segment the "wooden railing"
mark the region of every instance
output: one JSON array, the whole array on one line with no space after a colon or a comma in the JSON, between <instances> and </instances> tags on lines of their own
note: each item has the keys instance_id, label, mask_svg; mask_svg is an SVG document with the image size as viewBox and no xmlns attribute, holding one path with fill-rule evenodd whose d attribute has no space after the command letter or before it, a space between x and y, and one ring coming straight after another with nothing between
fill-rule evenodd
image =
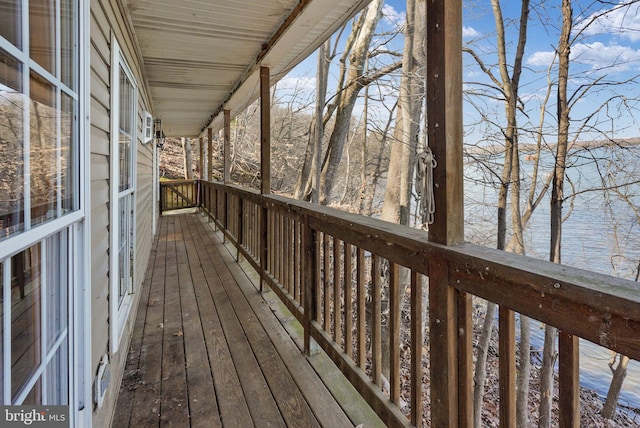
<instances>
[{"instance_id":1,"label":"wooden railing","mask_svg":"<svg viewBox=\"0 0 640 428\"><path fill-rule=\"evenodd\" d=\"M560 329L559 408L561 426L579 426L577 338L581 337L635 359L640 359L640 299L636 283L470 244L443 246L429 242L423 231L281 197L261 195L246 189L202 181L202 209L259 273L261 278L285 303L304 328L306 353L312 351L312 338L330 357L389 426L420 426L424 417L430 420L432 426L471 426L472 408L473 362L471 297L477 296L500 305L500 426L515 426L515 374L516 360L513 313L517 312ZM423 372L428 364L430 372L429 385L423 383ZM423 338L423 325L427 322L428 334Z\"/></svg>"},{"instance_id":2,"label":"wooden railing","mask_svg":"<svg viewBox=\"0 0 640 428\"><path fill-rule=\"evenodd\" d=\"M200 205L199 196L199 180L168 180L160 182L160 213L171 210L196 207Z\"/></svg>"}]
</instances>

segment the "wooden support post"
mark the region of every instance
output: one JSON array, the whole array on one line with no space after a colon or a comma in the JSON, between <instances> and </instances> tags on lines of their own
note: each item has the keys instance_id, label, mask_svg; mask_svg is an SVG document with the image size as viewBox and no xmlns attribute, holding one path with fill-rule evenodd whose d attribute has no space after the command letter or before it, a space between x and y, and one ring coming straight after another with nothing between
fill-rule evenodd
<instances>
[{"instance_id":1,"label":"wooden support post","mask_svg":"<svg viewBox=\"0 0 640 428\"><path fill-rule=\"evenodd\" d=\"M213 181L213 128L208 128L208 132L207 139L208 137L207 148L207 164L208 166L207 171L207 175L206 180Z\"/></svg>"},{"instance_id":2,"label":"wooden support post","mask_svg":"<svg viewBox=\"0 0 640 428\"><path fill-rule=\"evenodd\" d=\"M499 384L500 396L499 400L500 418L500 427L516 427L516 372L515 313L507 308L501 307L499 309Z\"/></svg>"},{"instance_id":3,"label":"wooden support post","mask_svg":"<svg viewBox=\"0 0 640 428\"><path fill-rule=\"evenodd\" d=\"M429 239L440 244L455 245L464 242L463 177L462 145L463 141L462 90L462 0L432 0L427 2L427 81L427 132L429 145L437 162L434 172L435 220L429 228ZM466 318L470 311L470 299L463 293L457 292L449 283L449 269L445 261L433 255L429 261L429 300L431 349L439 351L431 353L431 413L433 426L444 427L463 426L471 420L471 388L460 389L460 385L468 385L472 383L468 337L459 337L459 329L466 330L469 324Z\"/></svg>"},{"instance_id":4,"label":"wooden support post","mask_svg":"<svg viewBox=\"0 0 640 428\"><path fill-rule=\"evenodd\" d=\"M270 98L270 68L262 66L260 70L261 111L261 190L262 194L269 194L271 186L271 171L270 162L271 148L270 127L271 123Z\"/></svg>"},{"instance_id":5,"label":"wooden support post","mask_svg":"<svg viewBox=\"0 0 640 428\"><path fill-rule=\"evenodd\" d=\"M580 424L579 375L579 342L577 337L560 330L558 339L559 341L559 426L573 428L578 428Z\"/></svg>"},{"instance_id":6,"label":"wooden support post","mask_svg":"<svg viewBox=\"0 0 640 428\"><path fill-rule=\"evenodd\" d=\"M463 141L462 112L462 11L461 0L435 0L427 2L427 56L429 60L427 64L427 109L429 145L437 162L437 166L434 170L434 191L436 211L434 217L434 222L429 228L429 240L446 245L455 245L464 241L463 185L463 168L462 145Z\"/></svg>"},{"instance_id":7,"label":"wooden support post","mask_svg":"<svg viewBox=\"0 0 640 428\"><path fill-rule=\"evenodd\" d=\"M230 125L231 119L230 114L230 110L224 110L224 147L223 176L223 180L224 184L228 184L231 182L230 169L230 154L231 150L230 135Z\"/></svg>"}]
</instances>

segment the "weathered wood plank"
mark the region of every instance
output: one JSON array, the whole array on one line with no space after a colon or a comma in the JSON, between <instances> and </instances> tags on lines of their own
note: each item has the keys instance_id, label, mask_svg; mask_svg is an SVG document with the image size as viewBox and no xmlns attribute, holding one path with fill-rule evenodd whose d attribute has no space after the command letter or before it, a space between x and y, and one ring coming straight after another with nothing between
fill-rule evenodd
<instances>
[{"instance_id":1,"label":"weathered wood plank","mask_svg":"<svg viewBox=\"0 0 640 428\"><path fill-rule=\"evenodd\" d=\"M133 411L128 426L138 427L145 426L158 426L160 414L162 359L157 357L162 354L163 311L164 301L165 275L165 268L167 261L167 244L165 239L157 244L156 257L153 266L149 294L146 306L141 307L139 316L144 316L145 321L144 328L145 333L142 340L139 359L139 367L137 375L139 384L135 391L133 399ZM166 236L169 232L169 220L162 217L158 234Z\"/></svg>"},{"instance_id":2,"label":"weathered wood plank","mask_svg":"<svg viewBox=\"0 0 640 428\"><path fill-rule=\"evenodd\" d=\"M225 268L218 259L213 261L217 279L210 279L209 288L215 303L234 364L238 367L238 377L245 395L250 398L247 402L252 418L256 423L265 424L271 424L275 426L286 426L279 411L278 406L269 390L267 382L250 344L247 340L246 334L224 286L225 279L229 282L229 278L220 278L220 270ZM211 259L219 258L212 255L215 250L209 247L210 242L204 242Z\"/></svg>"},{"instance_id":3,"label":"weathered wood plank","mask_svg":"<svg viewBox=\"0 0 640 428\"><path fill-rule=\"evenodd\" d=\"M288 425L296 425L308 427L320 426L295 382L289 373L255 314L243 297L235 282L231 273L225 264L221 264L217 269L222 284L228 296L234 303L235 315L250 343L254 354L259 364L284 421Z\"/></svg>"},{"instance_id":4,"label":"weathered wood plank","mask_svg":"<svg viewBox=\"0 0 640 428\"><path fill-rule=\"evenodd\" d=\"M153 246L146 275L141 290L140 307L137 313L129 348L125 370L122 381L122 386L118 398L116 408L118 409L114 417L112 425L118 427L128 427L133 409L135 392L139 385L138 373L140 368L140 360L144 335L144 327L146 320L147 309L151 287L151 280L153 275L158 245L159 240L155 240Z\"/></svg>"},{"instance_id":5,"label":"weathered wood plank","mask_svg":"<svg viewBox=\"0 0 640 428\"><path fill-rule=\"evenodd\" d=\"M188 389L188 402L191 427L217 427L221 426L216 394L203 331L203 325L209 314L201 311L195 291L196 284L201 286L207 282L202 267L203 262L199 259L196 246L193 241L193 224L194 217L180 217L184 238L184 242L188 263L180 267L181 300L182 306L182 329L184 336L186 370ZM207 297L201 296L205 302ZM183 273L189 275L184 277Z\"/></svg>"},{"instance_id":6,"label":"weathered wood plank","mask_svg":"<svg viewBox=\"0 0 640 428\"><path fill-rule=\"evenodd\" d=\"M161 426L186 426L189 422L185 362L181 312L180 289L180 278L179 267L187 261L182 243L183 237L177 216L173 224L173 233L174 241L168 241L167 256L176 258L175 263L168 264L166 268L165 285L164 315L163 324L162 359L161 412L160 418Z\"/></svg>"}]
</instances>

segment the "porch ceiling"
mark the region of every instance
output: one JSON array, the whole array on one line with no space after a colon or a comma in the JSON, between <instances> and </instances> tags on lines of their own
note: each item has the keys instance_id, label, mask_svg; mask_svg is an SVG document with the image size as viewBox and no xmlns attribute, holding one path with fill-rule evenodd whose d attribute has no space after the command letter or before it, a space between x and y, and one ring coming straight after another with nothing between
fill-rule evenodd
<instances>
[{"instance_id":1,"label":"porch ceiling","mask_svg":"<svg viewBox=\"0 0 640 428\"><path fill-rule=\"evenodd\" d=\"M259 69L261 65L270 67L273 84L310 54L343 23L364 6L370 0L126 0L151 94L155 118L162 119L164 133L168 136L199 136L211 125L215 130L222 128L222 110L229 109L234 116L259 96Z\"/></svg>"}]
</instances>

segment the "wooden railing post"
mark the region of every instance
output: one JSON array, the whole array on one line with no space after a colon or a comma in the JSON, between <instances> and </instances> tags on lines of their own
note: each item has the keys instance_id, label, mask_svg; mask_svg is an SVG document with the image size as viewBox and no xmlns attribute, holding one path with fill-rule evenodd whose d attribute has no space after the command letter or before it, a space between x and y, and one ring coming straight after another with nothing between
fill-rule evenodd
<instances>
[{"instance_id":1,"label":"wooden railing post","mask_svg":"<svg viewBox=\"0 0 640 428\"><path fill-rule=\"evenodd\" d=\"M317 319L317 278L316 274L317 268L317 232L310 227L308 219L306 216L302 224L302 248L304 256L303 259L303 276L302 276L304 287L303 301L304 313L303 323L304 335L304 351L306 355L310 355L311 351L311 322Z\"/></svg>"},{"instance_id":2,"label":"wooden railing post","mask_svg":"<svg viewBox=\"0 0 640 428\"><path fill-rule=\"evenodd\" d=\"M449 273L447 261L437 256L431 256L429 260L429 305L430 349L437 351L430 353L431 414L432 426L443 427L458 427L458 373L457 356L456 299L456 290L448 285Z\"/></svg>"}]
</instances>

